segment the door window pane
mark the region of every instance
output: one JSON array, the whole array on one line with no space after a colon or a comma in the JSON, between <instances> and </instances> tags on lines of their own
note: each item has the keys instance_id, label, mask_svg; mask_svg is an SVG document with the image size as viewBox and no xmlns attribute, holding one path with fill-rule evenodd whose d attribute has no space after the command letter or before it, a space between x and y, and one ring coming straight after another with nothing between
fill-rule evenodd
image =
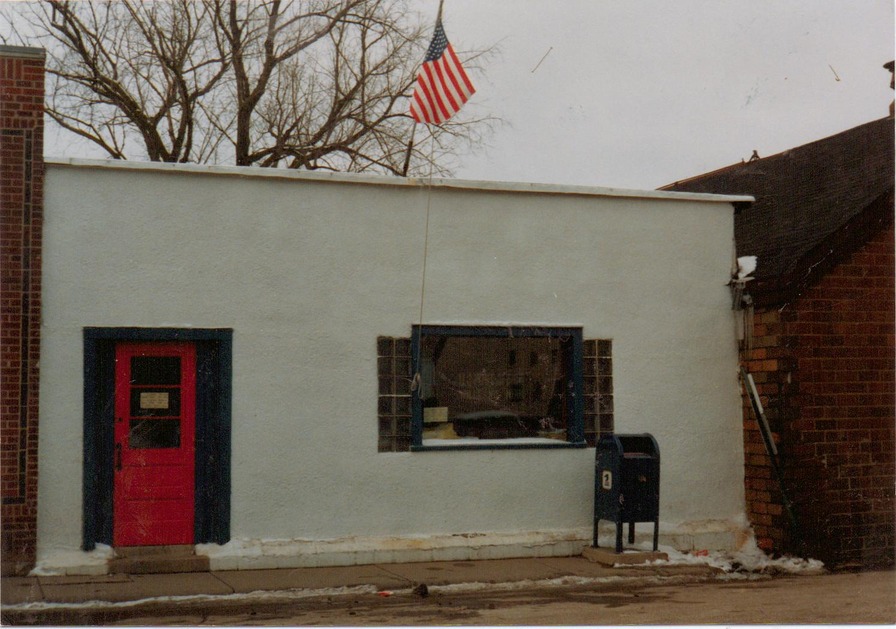
<instances>
[{"instance_id":1,"label":"door window pane","mask_svg":"<svg viewBox=\"0 0 896 629\"><path fill-rule=\"evenodd\" d=\"M133 449L145 449L178 448L180 444L180 421L171 419L130 419L128 446Z\"/></svg>"},{"instance_id":2,"label":"door window pane","mask_svg":"<svg viewBox=\"0 0 896 629\"><path fill-rule=\"evenodd\" d=\"M179 356L133 356L131 360L131 385L179 385L181 381L181 361Z\"/></svg>"}]
</instances>

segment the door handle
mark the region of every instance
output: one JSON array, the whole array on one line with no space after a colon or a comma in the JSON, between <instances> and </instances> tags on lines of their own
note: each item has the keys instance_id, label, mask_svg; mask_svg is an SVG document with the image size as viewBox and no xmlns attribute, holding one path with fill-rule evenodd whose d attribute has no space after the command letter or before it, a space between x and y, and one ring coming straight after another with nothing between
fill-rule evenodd
<instances>
[{"instance_id":1,"label":"door handle","mask_svg":"<svg viewBox=\"0 0 896 629\"><path fill-rule=\"evenodd\" d=\"M118 472L122 470L122 457L121 444L116 442L115 447L115 468Z\"/></svg>"}]
</instances>

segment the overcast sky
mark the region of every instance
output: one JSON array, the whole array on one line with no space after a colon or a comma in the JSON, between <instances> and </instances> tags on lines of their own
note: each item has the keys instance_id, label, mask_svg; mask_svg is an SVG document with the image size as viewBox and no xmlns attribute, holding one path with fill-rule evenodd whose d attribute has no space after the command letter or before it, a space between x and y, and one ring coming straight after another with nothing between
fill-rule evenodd
<instances>
[{"instance_id":1,"label":"overcast sky","mask_svg":"<svg viewBox=\"0 0 896 629\"><path fill-rule=\"evenodd\" d=\"M894 11L890 0L445 0L443 22L450 41L460 51L500 41L501 54L473 76L478 91L469 103L476 111L501 116L507 124L493 136L489 150L462 158L457 175L462 178L574 184L650 189L749 158L754 149L764 157L885 116L893 97L884 63L894 58ZM428 0L434 14L438 1Z\"/></svg>"},{"instance_id":2,"label":"overcast sky","mask_svg":"<svg viewBox=\"0 0 896 629\"><path fill-rule=\"evenodd\" d=\"M471 75L478 91L467 105L471 115L495 115L505 122L490 139L490 146L459 158L459 178L651 189L749 158L754 149L764 157L885 116L893 97L884 63L894 58L894 12L892 0L445 0L443 20L450 41L458 51L478 49L497 43L501 51ZM48 129L46 154L53 156L96 156L58 136ZM434 21L438 0L414 0L424 16Z\"/></svg>"}]
</instances>

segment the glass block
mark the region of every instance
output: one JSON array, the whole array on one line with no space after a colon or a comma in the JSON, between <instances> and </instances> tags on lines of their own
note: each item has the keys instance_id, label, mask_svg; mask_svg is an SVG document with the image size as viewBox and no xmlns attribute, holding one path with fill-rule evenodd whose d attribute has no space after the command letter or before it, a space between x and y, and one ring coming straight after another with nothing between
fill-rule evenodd
<instances>
[{"instance_id":1,"label":"glass block","mask_svg":"<svg viewBox=\"0 0 896 629\"><path fill-rule=\"evenodd\" d=\"M596 412L597 404L596 400L596 396L592 395L585 395L584 398L585 405L584 408L585 413L592 413Z\"/></svg>"},{"instance_id":2,"label":"glass block","mask_svg":"<svg viewBox=\"0 0 896 629\"><path fill-rule=\"evenodd\" d=\"M394 442L393 438L389 437L380 437L378 440L378 452L394 452Z\"/></svg>"},{"instance_id":3,"label":"glass block","mask_svg":"<svg viewBox=\"0 0 896 629\"><path fill-rule=\"evenodd\" d=\"M583 373L586 377L596 375L596 366L594 358L585 358L583 361Z\"/></svg>"},{"instance_id":4,"label":"glass block","mask_svg":"<svg viewBox=\"0 0 896 629\"><path fill-rule=\"evenodd\" d=\"M410 358L411 350L410 339L404 338L395 339L394 355L398 357L406 358Z\"/></svg>"},{"instance_id":5,"label":"glass block","mask_svg":"<svg viewBox=\"0 0 896 629\"><path fill-rule=\"evenodd\" d=\"M394 360L394 369L393 374L396 376L409 376L411 367L411 362L409 358L397 357Z\"/></svg>"},{"instance_id":6,"label":"glass block","mask_svg":"<svg viewBox=\"0 0 896 629\"><path fill-rule=\"evenodd\" d=\"M583 380L584 391L586 395L594 395L597 391L597 379L594 377L584 377Z\"/></svg>"},{"instance_id":7,"label":"glass block","mask_svg":"<svg viewBox=\"0 0 896 629\"><path fill-rule=\"evenodd\" d=\"M395 434L401 436L405 437L411 435L411 419L408 415L408 417L402 417L396 418L395 423Z\"/></svg>"},{"instance_id":8,"label":"glass block","mask_svg":"<svg viewBox=\"0 0 896 629\"><path fill-rule=\"evenodd\" d=\"M411 411L411 404L410 397L402 396L397 396L393 398L394 400L394 413L398 415L410 415Z\"/></svg>"},{"instance_id":9,"label":"glass block","mask_svg":"<svg viewBox=\"0 0 896 629\"><path fill-rule=\"evenodd\" d=\"M395 434L394 425L394 419L390 417L380 416L378 419L378 432L380 437L391 436Z\"/></svg>"},{"instance_id":10,"label":"glass block","mask_svg":"<svg viewBox=\"0 0 896 629\"><path fill-rule=\"evenodd\" d=\"M405 395L409 396L411 392L411 380L408 376L399 375L395 377L393 385L394 387L393 391L397 395Z\"/></svg>"}]
</instances>

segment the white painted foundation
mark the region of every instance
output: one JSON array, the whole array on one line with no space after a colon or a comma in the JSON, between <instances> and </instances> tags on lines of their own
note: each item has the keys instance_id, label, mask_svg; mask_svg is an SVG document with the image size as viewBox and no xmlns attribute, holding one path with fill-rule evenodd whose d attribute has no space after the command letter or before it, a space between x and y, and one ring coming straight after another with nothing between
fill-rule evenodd
<instances>
[{"instance_id":1,"label":"white painted foundation","mask_svg":"<svg viewBox=\"0 0 896 629\"><path fill-rule=\"evenodd\" d=\"M663 535L679 549L733 547L744 534L743 451L734 321L728 288L734 255L732 202L742 197L466 182L435 182L432 191L414 180L229 168L70 160L47 163L44 240L38 547L38 564L51 571L56 558L79 552L82 526L83 330L85 326L233 328L232 542L223 547L201 546L217 569L441 559L576 554L591 537L594 449L458 451L378 454L376 336L408 337L419 316L426 206L431 205L424 312L425 323L582 326L585 338L613 339L616 432L652 432L662 455L661 516Z\"/></svg>"}]
</instances>

